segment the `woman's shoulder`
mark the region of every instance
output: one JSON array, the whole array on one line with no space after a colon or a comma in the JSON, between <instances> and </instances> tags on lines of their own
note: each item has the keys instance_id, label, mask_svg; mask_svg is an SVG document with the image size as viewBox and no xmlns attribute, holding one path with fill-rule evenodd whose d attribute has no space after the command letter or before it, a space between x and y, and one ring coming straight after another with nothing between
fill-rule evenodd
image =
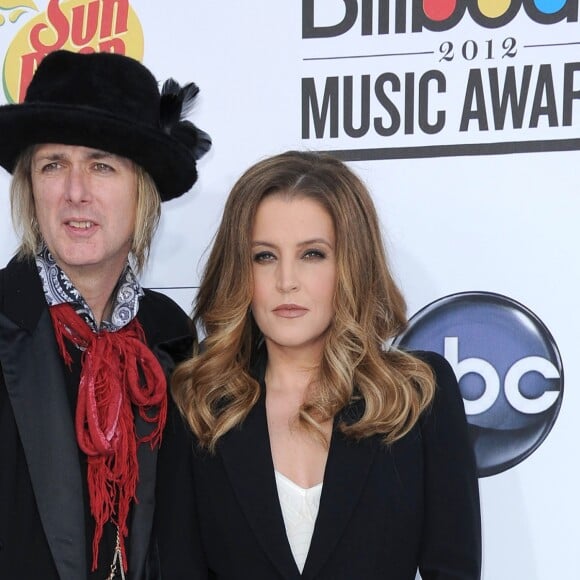
<instances>
[{"instance_id":1,"label":"woman's shoulder","mask_svg":"<svg viewBox=\"0 0 580 580\"><path fill-rule=\"evenodd\" d=\"M435 382L435 393L431 404L422 415L421 422L424 428L449 431L455 431L463 437L467 437L467 420L463 400L456 376L450 363L440 354L430 351L413 351L411 354L429 365L434 374Z\"/></svg>"},{"instance_id":2,"label":"woman's shoulder","mask_svg":"<svg viewBox=\"0 0 580 580\"><path fill-rule=\"evenodd\" d=\"M449 362L441 355L433 351L422 351L410 351L409 354L428 364L431 368L434 374L437 385L442 384L446 384L457 385L455 374Z\"/></svg>"}]
</instances>

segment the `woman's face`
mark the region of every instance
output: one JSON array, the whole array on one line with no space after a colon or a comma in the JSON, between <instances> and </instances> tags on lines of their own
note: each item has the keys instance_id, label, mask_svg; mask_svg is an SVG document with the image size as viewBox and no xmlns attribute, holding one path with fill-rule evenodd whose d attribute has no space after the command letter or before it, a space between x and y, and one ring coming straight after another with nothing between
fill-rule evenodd
<instances>
[{"instance_id":1,"label":"woman's face","mask_svg":"<svg viewBox=\"0 0 580 580\"><path fill-rule=\"evenodd\" d=\"M337 274L335 230L331 216L320 203L305 197L287 197L282 194L275 194L265 198L258 207L252 232L253 288L252 309L255 320L263 334L269 351L274 348L293 351L308 349L308 356L321 354L325 336L334 315L333 299L335 293Z\"/></svg>"}]
</instances>

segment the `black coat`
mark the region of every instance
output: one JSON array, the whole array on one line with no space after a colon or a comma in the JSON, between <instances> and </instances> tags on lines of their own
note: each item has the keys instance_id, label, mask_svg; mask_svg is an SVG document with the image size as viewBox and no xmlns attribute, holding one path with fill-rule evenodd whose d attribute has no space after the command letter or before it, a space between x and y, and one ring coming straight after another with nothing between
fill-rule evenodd
<instances>
[{"instance_id":1,"label":"black coat","mask_svg":"<svg viewBox=\"0 0 580 580\"><path fill-rule=\"evenodd\" d=\"M315 580L414 580L418 567L424 580L475 580L480 578L481 552L479 497L474 458L468 436L463 405L453 371L443 358L433 353L421 353L436 373L437 391L433 405L406 436L387 447L376 436L356 442L344 437L338 429L333 430L316 524L302 577L295 563L286 536L276 488L274 470L269 444L264 395L251 411L241 427L228 432L218 444L215 456L200 452L178 416L174 414L158 459L158 521L162 577L166 580L215 578L221 580L264 580L309 578ZM347 418L361 412L355 404L345 411ZM256 373L263 387L264 364Z\"/></svg>"},{"instance_id":2,"label":"black coat","mask_svg":"<svg viewBox=\"0 0 580 580\"><path fill-rule=\"evenodd\" d=\"M66 391L66 371L55 341L51 320L34 262L12 261L0 274L0 579L5 580L21 579L32 580L81 580L86 578L91 563L88 559L91 538L86 538L85 472L81 465L74 427L71 404ZM129 525L131 532L127 543L130 579L158 578L156 554L149 550L154 507L155 476L157 453L147 445L141 445L138 452L139 478L137 493L139 503L133 506ZM144 329L148 344L152 348L175 337L190 333L189 319L175 303L162 294L147 291L140 304L138 318ZM137 433L144 433L149 428L141 419L136 418Z\"/></svg>"}]
</instances>

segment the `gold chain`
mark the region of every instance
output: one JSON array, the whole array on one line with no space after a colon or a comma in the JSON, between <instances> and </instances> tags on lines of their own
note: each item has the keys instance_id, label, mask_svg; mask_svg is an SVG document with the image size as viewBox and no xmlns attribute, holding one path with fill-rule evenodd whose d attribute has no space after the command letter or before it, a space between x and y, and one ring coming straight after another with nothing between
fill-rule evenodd
<instances>
[{"instance_id":1,"label":"gold chain","mask_svg":"<svg viewBox=\"0 0 580 580\"><path fill-rule=\"evenodd\" d=\"M125 576L123 562L123 558L120 543L120 531L117 525L116 538L116 544L115 548L114 557L110 569L110 573L106 580L115 580L117 577L117 567L119 567L120 579L125 580Z\"/></svg>"}]
</instances>

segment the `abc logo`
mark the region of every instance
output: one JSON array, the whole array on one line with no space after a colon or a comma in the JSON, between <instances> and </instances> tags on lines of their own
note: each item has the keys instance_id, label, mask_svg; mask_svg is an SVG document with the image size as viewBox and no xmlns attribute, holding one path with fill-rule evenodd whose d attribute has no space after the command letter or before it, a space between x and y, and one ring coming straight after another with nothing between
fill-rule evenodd
<instances>
[{"instance_id":1,"label":"abc logo","mask_svg":"<svg viewBox=\"0 0 580 580\"><path fill-rule=\"evenodd\" d=\"M466 292L442 298L425 307L411 318L407 330L395 339L394 344L407 350L432 350L444 356L455 371L463 398L480 477L489 476L509 469L529 456L545 440L557 417L563 397L563 367L557 346L550 332L538 317L523 305L505 296L486 292Z\"/></svg>"}]
</instances>

